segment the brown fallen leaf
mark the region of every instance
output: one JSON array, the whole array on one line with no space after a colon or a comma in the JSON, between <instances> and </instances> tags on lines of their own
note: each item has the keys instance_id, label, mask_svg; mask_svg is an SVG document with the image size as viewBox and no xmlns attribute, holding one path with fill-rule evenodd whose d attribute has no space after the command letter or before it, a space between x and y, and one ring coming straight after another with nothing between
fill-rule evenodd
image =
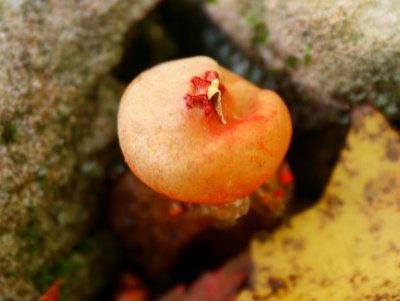
<instances>
[{"instance_id":1,"label":"brown fallen leaf","mask_svg":"<svg viewBox=\"0 0 400 301\"><path fill-rule=\"evenodd\" d=\"M286 225L273 234L254 241L252 245L252 256L255 266L252 287L242 292L236 300L240 301L283 301L322 300L337 301L380 300L395 301L400 300L400 242L399 238L400 222L400 136L385 120L382 115L370 107L362 106L354 112L352 125L338 163L323 196L315 207L296 216Z\"/></svg>"}]
</instances>

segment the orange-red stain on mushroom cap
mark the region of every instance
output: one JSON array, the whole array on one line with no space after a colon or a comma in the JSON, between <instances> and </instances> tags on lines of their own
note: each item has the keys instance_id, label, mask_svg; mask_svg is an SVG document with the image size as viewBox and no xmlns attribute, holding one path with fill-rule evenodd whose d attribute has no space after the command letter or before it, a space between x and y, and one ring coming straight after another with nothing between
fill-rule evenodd
<instances>
[{"instance_id":1,"label":"orange-red stain on mushroom cap","mask_svg":"<svg viewBox=\"0 0 400 301\"><path fill-rule=\"evenodd\" d=\"M189 202L202 203L228 202L245 196L262 184L275 172L285 155L290 141L292 130L289 113L282 99L272 91L260 89L251 83L221 67L213 60L207 57L193 57L161 64L142 73L129 86L122 97L118 117L118 133L121 147L127 163L133 172L145 183L153 189L173 199ZM219 73L226 90L222 96L222 108L227 122L224 126L216 114L205 115L202 109L188 109L183 98L191 89L190 82L193 76L202 76L205 72L214 70Z\"/></svg>"}]
</instances>

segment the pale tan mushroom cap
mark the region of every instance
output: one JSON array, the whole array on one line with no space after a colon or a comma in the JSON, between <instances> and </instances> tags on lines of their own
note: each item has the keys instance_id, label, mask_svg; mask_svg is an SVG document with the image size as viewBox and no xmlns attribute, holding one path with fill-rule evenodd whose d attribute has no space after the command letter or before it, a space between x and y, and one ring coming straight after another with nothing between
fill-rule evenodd
<instances>
[{"instance_id":1,"label":"pale tan mushroom cap","mask_svg":"<svg viewBox=\"0 0 400 301\"><path fill-rule=\"evenodd\" d=\"M126 162L134 173L151 188L171 198L183 201L209 203L231 201L245 196L269 178L281 162L287 150L291 134L291 125L288 111L281 99L273 92L259 89L250 83L241 79L220 67L217 62L207 57L200 56L163 63L140 74L129 86L122 97L118 118L118 131L120 143ZM228 124L223 126L215 112L207 117L199 106L188 110L184 98L185 94L191 92L191 77L196 76L203 77L206 71L218 71L228 91L222 95L222 104Z\"/></svg>"}]
</instances>

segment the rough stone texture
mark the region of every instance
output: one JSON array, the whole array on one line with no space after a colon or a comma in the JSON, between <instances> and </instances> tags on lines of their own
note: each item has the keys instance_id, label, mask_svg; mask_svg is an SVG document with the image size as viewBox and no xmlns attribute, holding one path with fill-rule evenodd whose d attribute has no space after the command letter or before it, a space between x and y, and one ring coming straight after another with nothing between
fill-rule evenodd
<instances>
[{"instance_id":1,"label":"rough stone texture","mask_svg":"<svg viewBox=\"0 0 400 301\"><path fill-rule=\"evenodd\" d=\"M68 254L62 253L52 264L42 267L40 271L26 279L18 277L7 277L1 280L1 289L8 288L7 294L3 295L0 300L38 300L37 296L38 292L42 295L56 279L62 280L60 301L91 300L93 296L104 284L105 280L110 280L110 272L115 267L118 256L115 247L116 245L111 234L104 232L100 232L83 239L73 250L69 250Z\"/></svg>"},{"instance_id":2,"label":"rough stone texture","mask_svg":"<svg viewBox=\"0 0 400 301\"><path fill-rule=\"evenodd\" d=\"M118 62L122 53L122 43L125 32L155 4L156 0L65 1L43 0L0 1L0 253L0 300L34 300L38 295L38 288L32 281L37 273L63 253L68 252L86 231L94 212L102 169L95 154L106 146L114 136L116 109L122 86L106 74Z\"/></svg>"},{"instance_id":3,"label":"rough stone texture","mask_svg":"<svg viewBox=\"0 0 400 301\"><path fill-rule=\"evenodd\" d=\"M371 102L384 111L387 116L400 118L400 36L398 32L400 25L400 2L396 0L321 1L317 0L298 1L294 0L285 1L275 0L218 0L207 6L207 11L214 21L218 24L241 46L249 53L262 59L268 69L273 72L286 98L292 102L293 111L302 113L305 122L315 123L321 120L332 119L336 121L356 103Z\"/></svg>"}]
</instances>

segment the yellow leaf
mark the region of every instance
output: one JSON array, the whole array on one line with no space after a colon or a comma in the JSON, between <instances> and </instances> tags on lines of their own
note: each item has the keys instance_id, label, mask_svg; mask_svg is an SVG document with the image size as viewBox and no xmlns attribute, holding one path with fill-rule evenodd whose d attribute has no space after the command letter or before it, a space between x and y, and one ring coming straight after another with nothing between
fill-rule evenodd
<instances>
[{"instance_id":1,"label":"yellow leaf","mask_svg":"<svg viewBox=\"0 0 400 301\"><path fill-rule=\"evenodd\" d=\"M398 133L392 129L380 114L369 107L360 107L354 113L353 122L340 158L322 198L315 207L296 216L287 224L270 236L259 239L252 244L252 255L255 266L253 286L239 294L238 301L269 301L280 300L306 301L314 300L323 301L400 300L400 138Z\"/></svg>"}]
</instances>

